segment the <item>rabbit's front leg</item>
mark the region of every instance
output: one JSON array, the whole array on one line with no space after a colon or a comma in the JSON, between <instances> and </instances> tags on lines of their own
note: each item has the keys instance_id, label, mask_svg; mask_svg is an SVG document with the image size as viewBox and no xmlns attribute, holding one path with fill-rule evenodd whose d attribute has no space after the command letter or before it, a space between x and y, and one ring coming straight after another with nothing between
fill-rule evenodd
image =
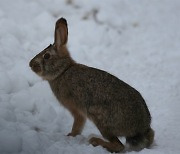
<instances>
[{"instance_id":1,"label":"rabbit's front leg","mask_svg":"<svg viewBox=\"0 0 180 154\"><path fill-rule=\"evenodd\" d=\"M86 122L86 116L81 113L76 109L71 110L69 111L71 112L73 117L74 117L74 121L71 133L70 133L66 136L73 136L73 137L77 135L81 134L82 130L83 130L85 122Z\"/></svg>"}]
</instances>

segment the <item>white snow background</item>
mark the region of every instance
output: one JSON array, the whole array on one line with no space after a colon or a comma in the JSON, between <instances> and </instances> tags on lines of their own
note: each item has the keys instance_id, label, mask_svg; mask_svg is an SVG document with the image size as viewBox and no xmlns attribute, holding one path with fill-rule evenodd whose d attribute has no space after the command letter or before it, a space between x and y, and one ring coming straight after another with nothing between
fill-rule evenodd
<instances>
[{"instance_id":1,"label":"white snow background","mask_svg":"<svg viewBox=\"0 0 180 154\"><path fill-rule=\"evenodd\" d=\"M104 148L89 145L88 140L92 134L101 135L96 127L88 120L82 134L74 138L66 136L71 130L73 119L67 110L60 105L54 97L48 84L31 71L29 67L29 61L37 54L51 43L53 43L54 28L55 22L59 17L66 17L69 27L69 41L68 46L72 56L77 62L105 70L115 75L140 91L147 103L152 115L152 127L155 131L155 141L150 149L144 149L138 153L145 154L178 154L180 150L180 43L180 0L71 0L0 0L0 154L75 154L104 154L108 153ZM130 151L132 154L137 152Z\"/></svg>"}]
</instances>

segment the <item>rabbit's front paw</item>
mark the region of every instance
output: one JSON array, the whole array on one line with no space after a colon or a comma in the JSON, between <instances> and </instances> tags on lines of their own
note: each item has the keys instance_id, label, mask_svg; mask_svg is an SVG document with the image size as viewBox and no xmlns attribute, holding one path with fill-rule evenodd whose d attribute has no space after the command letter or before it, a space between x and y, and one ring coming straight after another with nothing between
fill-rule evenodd
<instances>
[{"instance_id":1,"label":"rabbit's front paw","mask_svg":"<svg viewBox=\"0 0 180 154\"><path fill-rule=\"evenodd\" d=\"M74 137L80 134L76 133L70 132L72 133L68 133L67 136L71 136Z\"/></svg>"}]
</instances>

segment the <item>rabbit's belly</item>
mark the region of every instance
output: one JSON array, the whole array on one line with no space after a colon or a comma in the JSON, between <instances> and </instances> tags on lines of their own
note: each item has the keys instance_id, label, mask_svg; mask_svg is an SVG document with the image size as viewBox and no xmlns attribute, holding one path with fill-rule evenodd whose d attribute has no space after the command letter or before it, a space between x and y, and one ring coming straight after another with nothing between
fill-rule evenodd
<instances>
[{"instance_id":1,"label":"rabbit's belly","mask_svg":"<svg viewBox=\"0 0 180 154\"><path fill-rule=\"evenodd\" d=\"M133 136L138 133L140 132L144 132L144 127L139 127L135 126L127 125L126 124L122 122L122 123L115 121L113 123L109 121L106 119L99 120L99 118L97 121L97 118L91 117L90 119L92 120L101 133L103 132L107 132L107 133L112 135L121 137L122 136Z\"/></svg>"},{"instance_id":2,"label":"rabbit's belly","mask_svg":"<svg viewBox=\"0 0 180 154\"><path fill-rule=\"evenodd\" d=\"M119 125L118 126L119 122L117 125L117 121L114 121L114 123L111 122L106 119L101 119L101 120L97 118L95 118L91 116L89 119L92 120L101 133L103 134L103 132L107 132L105 133L110 134L116 136L132 136L136 134L137 134L137 132L135 128L128 126L128 127L123 124L123 123Z\"/></svg>"},{"instance_id":3,"label":"rabbit's belly","mask_svg":"<svg viewBox=\"0 0 180 154\"><path fill-rule=\"evenodd\" d=\"M103 108L99 106L91 106L88 111L87 114L88 118L94 122L94 123L100 131L101 132L107 131L112 134L116 136L132 136L138 133L138 132L142 132L146 130L149 126L148 123L144 123L143 117L141 116L143 118L139 118L135 116L131 116L127 114L123 114L122 112L118 112L114 107L114 112L113 112L108 109Z\"/></svg>"}]
</instances>

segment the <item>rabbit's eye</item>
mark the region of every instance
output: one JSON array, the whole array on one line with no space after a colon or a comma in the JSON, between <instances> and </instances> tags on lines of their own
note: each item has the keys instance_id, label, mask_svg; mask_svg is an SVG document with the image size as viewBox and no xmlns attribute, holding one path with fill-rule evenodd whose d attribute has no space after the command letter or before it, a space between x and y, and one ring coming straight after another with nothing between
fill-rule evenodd
<instances>
[{"instance_id":1,"label":"rabbit's eye","mask_svg":"<svg viewBox=\"0 0 180 154\"><path fill-rule=\"evenodd\" d=\"M43 58L47 60L48 59L50 58L50 54L49 53L45 53L43 57Z\"/></svg>"}]
</instances>

